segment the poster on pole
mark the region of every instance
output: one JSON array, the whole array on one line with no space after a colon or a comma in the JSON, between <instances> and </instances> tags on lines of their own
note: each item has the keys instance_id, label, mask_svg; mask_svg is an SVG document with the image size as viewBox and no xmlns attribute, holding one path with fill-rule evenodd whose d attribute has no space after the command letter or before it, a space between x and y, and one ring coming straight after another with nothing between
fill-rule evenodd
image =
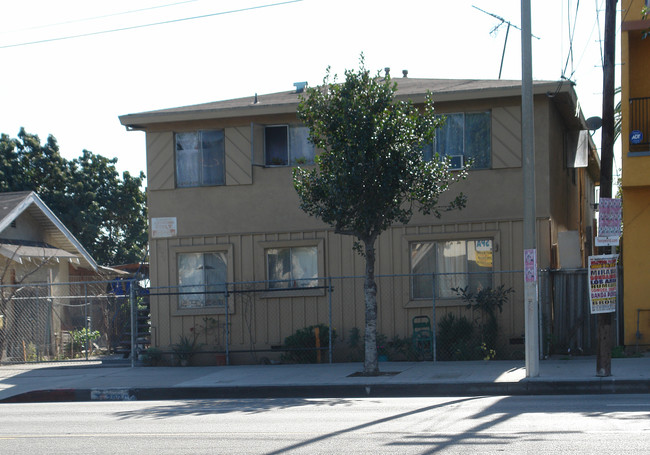
<instances>
[{"instance_id":1,"label":"poster on pole","mask_svg":"<svg viewBox=\"0 0 650 455\"><path fill-rule=\"evenodd\" d=\"M598 209L598 234L595 241L596 246L618 246L620 237L622 233L622 210L621 199L605 198L600 198Z\"/></svg>"},{"instance_id":2,"label":"poster on pole","mask_svg":"<svg viewBox=\"0 0 650 455\"><path fill-rule=\"evenodd\" d=\"M618 254L609 255L589 256L589 268L590 302L591 314L615 312L617 299L617 270Z\"/></svg>"},{"instance_id":3,"label":"poster on pole","mask_svg":"<svg viewBox=\"0 0 650 455\"><path fill-rule=\"evenodd\" d=\"M528 249L524 251L524 275L525 283L537 283L537 264L536 249Z\"/></svg>"}]
</instances>

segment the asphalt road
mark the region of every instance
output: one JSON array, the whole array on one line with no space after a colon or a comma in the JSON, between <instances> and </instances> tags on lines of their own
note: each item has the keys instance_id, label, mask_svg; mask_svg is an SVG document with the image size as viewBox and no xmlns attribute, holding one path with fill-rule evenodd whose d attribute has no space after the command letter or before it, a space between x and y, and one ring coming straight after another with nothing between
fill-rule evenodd
<instances>
[{"instance_id":1,"label":"asphalt road","mask_svg":"<svg viewBox=\"0 0 650 455\"><path fill-rule=\"evenodd\" d=\"M397 453L402 454L479 454L528 453L543 454L608 453L648 453L650 437L650 394L569 396L468 397L432 398L344 399L196 400L153 402L110 402L7 404L0 405L0 454L108 454L125 453L176 454L224 453L233 454L327 453L366 454Z\"/></svg>"}]
</instances>

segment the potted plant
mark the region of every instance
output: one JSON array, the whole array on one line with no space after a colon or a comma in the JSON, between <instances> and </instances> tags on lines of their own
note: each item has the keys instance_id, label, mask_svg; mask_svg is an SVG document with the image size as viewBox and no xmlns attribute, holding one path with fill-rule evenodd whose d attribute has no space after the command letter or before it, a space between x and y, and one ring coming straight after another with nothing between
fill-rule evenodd
<instances>
[{"instance_id":1,"label":"potted plant","mask_svg":"<svg viewBox=\"0 0 650 455\"><path fill-rule=\"evenodd\" d=\"M198 342L197 344L196 336L191 338L184 335L181 335L178 343L172 345L172 349L174 353L179 360L181 366L187 366L190 362L195 353L196 353L200 350L201 346Z\"/></svg>"}]
</instances>

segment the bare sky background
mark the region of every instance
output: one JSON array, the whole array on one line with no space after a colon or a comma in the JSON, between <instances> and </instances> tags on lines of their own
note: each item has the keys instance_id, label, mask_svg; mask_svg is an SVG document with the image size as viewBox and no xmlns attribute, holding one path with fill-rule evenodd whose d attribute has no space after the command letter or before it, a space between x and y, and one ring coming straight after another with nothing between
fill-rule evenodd
<instances>
[{"instance_id":1,"label":"bare sky background","mask_svg":"<svg viewBox=\"0 0 650 455\"><path fill-rule=\"evenodd\" d=\"M50 133L56 137L64 157L71 159L81 155L83 148L108 157L118 157L118 170L134 173L145 171L145 138L143 132L128 132L119 124L118 115L261 94L292 90L294 81L307 81L311 86L320 84L328 66L341 75L346 68L358 68L359 53L365 53L367 67L374 71L389 66L396 77L406 68L412 78L498 79L508 24L476 8L494 14L517 26L522 25L519 0L400 0L302 0L283 2L256 0L113 0L109 2L82 0L25 0L0 2L0 131L15 137L21 127L45 140ZM573 81L586 117L602 115L602 48L605 0L551 0L532 2L532 33L540 39L533 39L533 78L539 80ZM501 79L521 79L521 31L510 27ZM616 153L615 168L620 167L620 154ZM600 130L593 137L600 144Z\"/></svg>"}]
</instances>

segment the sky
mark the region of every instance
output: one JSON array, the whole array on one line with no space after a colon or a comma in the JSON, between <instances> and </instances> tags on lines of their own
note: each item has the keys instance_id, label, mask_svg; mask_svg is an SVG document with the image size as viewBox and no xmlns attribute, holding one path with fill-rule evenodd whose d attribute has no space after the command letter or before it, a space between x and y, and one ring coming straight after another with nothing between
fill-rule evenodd
<instances>
[{"instance_id":1,"label":"sky","mask_svg":"<svg viewBox=\"0 0 650 455\"><path fill-rule=\"evenodd\" d=\"M25 0L0 2L0 132L15 138L21 127L45 141L49 134L57 138L62 156L74 160L84 149L110 158L117 157L117 169L135 174L146 170L144 132L128 132L119 122L119 115L292 90L294 82L307 81L312 87L321 83L328 66L341 76L345 69L358 69L359 54L364 52L366 67L374 71L390 66L393 77L399 77L405 68L413 78L498 79L503 54L502 79L521 79L521 13L519 0L401 0L397 1L371 0L110 0ZM602 41L604 33L605 0L532 0L532 67L534 80L558 80L565 78L574 83L585 117L602 116ZM614 169L620 167L620 151L615 158ZM600 130L594 134L595 144L600 144Z\"/></svg>"}]
</instances>

